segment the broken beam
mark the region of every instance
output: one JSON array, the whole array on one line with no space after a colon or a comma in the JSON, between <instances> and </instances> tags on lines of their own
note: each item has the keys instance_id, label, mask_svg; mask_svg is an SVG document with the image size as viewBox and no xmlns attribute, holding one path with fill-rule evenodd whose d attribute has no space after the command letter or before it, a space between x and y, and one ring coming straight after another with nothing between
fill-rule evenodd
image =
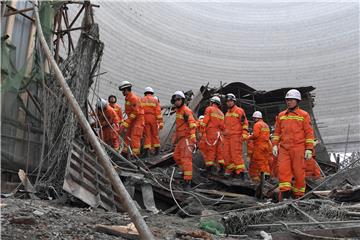
<instances>
[{"instance_id":1,"label":"broken beam","mask_svg":"<svg viewBox=\"0 0 360 240\"><path fill-rule=\"evenodd\" d=\"M6 3L6 7L7 7L11 10L13 11L7 12L8 13L4 14L4 17L6 17L19 13L19 14L33 22L36 20L23 13L24 12L33 10L33 8L28 8L19 10L7 4Z\"/></svg>"}]
</instances>

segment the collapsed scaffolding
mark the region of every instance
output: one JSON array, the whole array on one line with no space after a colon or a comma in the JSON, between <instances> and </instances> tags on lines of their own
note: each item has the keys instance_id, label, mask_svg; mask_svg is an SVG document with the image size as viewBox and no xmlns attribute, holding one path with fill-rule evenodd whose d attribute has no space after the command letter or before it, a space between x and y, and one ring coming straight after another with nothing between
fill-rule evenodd
<instances>
[{"instance_id":1,"label":"collapsed scaffolding","mask_svg":"<svg viewBox=\"0 0 360 240\"><path fill-rule=\"evenodd\" d=\"M282 228L293 234L305 236L304 232L293 230L291 226L313 226L324 228L341 224L360 223L352 218L359 219L359 209L349 204L340 209L334 201L312 199L276 204L272 204L261 198L255 199L256 192L260 191L262 196L267 196L276 187L267 182L259 190L259 186L250 182L231 181L214 176L210 180L201 176L202 160L198 152L194 157L194 182L196 186L189 192L181 190L181 181L175 174L174 162L172 160L172 146L169 142L173 130L174 114L170 106L162 110L169 116L163 139L162 156L143 159L126 159L98 139L93 141L101 143L111 157L112 167L117 171L111 171L124 180L128 192L136 199L135 192L140 190L142 203L145 209L157 214L160 212L156 205L165 204L164 213L169 214L176 212L182 217L204 217L221 216L226 234L243 234L252 229L265 228ZM44 114L43 121L47 139L47 150L41 160L35 182L35 194L44 197L53 188L59 198L68 196L65 192L78 198L93 207L100 207L112 211L125 211L124 203L109 173L102 163L101 156L95 146L90 147L90 140L84 129L80 130L78 120L75 116L73 109L68 107L68 99L62 93L66 88L55 81L56 77L50 74L44 77L43 88L44 100L41 106ZM97 75L103 52L103 45L99 39L98 26L94 24L90 7L83 23L82 33L76 46L66 59L61 61L56 46L55 55L59 63L50 65L52 74L58 65L71 91L83 114L87 115L89 90L93 82L93 77ZM277 108L272 112L277 112L278 104L264 106L255 98L269 100L264 92L258 92L240 83L234 83L215 89L204 86L195 94L188 92L187 96L189 105L195 112L201 113L206 105L209 97L214 94L225 94L229 91L239 90L238 95L248 112L256 108ZM328 184L333 179L338 178L336 184L357 186L360 182L356 176L340 178L343 173L359 171L354 166L359 164L359 155L354 155L338 173L337 167L326 159L319 162L328 177L321 183L316 182L311 184L312 191L307 193L307 197L314 198L339 199L333 196L333 192L323 193L314 191L326 186L331 189ZM340 192L350 197L351 201L358 201L358 189L354 187L346 193L346 189ZM56 42L60 43L61 29L58 30ZM277 96L283 96L285 89L281 89ZM44 159L49 159L49 164L43 167ZM297 222L285 222L290 218L297 219ZM303 88L304 92L309 93L312 88ZM307 103L312 108L312 97ZM270 123L273 115L267 114ZM39 57L43 67L45 60ZM274 216L280 223L274 223ZM334 221L325 221L331 217ZM215 212L203 213L210 210ZM340 202L344 200L340 197Z\"/></svg>"}]
</instances>

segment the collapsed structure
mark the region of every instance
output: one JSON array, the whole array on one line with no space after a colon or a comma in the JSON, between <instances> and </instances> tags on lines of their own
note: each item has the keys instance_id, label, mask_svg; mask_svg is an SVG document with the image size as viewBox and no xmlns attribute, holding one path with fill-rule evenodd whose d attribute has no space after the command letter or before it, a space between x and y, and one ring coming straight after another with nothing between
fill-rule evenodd
<instances>
[{"instance_id":1,"label":"collapsed structure","mask_svg":"<svg viewBox=\"0 0 360 240\"><path fill-rule=\"evenodd\" d=\"M313 87L297 87L304 99L300 106L310 113L316 136L320 141L316 148L318 162L322 169L324 177L323 181L308 181L308 192L303 200L273 204L266 201L272 192L276 191L276 184L263 180L259 185L246 181L225 179L219 176L203 177L200 170L203 166L202 156L197 152L194 157L194 188L188 192L182 190L179 177L175 173L174 162L172 158L173 146L170 140L174 131L175 115L172 106L163 106L162 110L165 125L161 133L161 155L142 159L126 159L104 143L100 142L109 155L112 165L123 182L128 192L136 201L139 207L156 214L177 214L182 217L203 217L202 228L216 234L243 234L256 235L256 229L266 229L269 233L285 227L285 233L274 233L273 237L288 239L294 236L308 236L329 234L316 228L335 228L340 224L358 224L359 209L346 204L344 208L338 208L338 202L358 202L360 180L357 173L360 159L355 153L340 170L338 164L331 162L320 134L312 108L314 107ZM27 177L21 174L25 191L33 198L51 199L55 198L70 199L74 196L92 207L100 207L110 211L125 211L124 202L102 160L102 156L97 152L74 110L69 104L64 88L55 79L54 66L48 66L38 42L34 52L35 64L28 70L36 77L36 81L18 87L16 93L10 92L5 93L19 100L21 105L26 101L29 107L21 106L30 120L15 124L11 121L4 121L14 127L17 135L21 131L28 134L28 145L32 144L29 134L38 133L37 140L42 139L40 151L34 154L31 147L27 147L28 156L32 156L32 162L25 158L15 160L9 149L14 145L9 139L18 139L9 135L3 143L5 147L2 151L2 170L10 180L19 169L26 168ZM54 5L56 23L53 27L57 36L54 56L70 89L85 116L91 107L88 100L89 92L100 73L99 68L104 45L99 38L99 30L92 17L92 5L86 1L71 24L66 19L66 2ZM283 88L270 91L258 91L243 83L235 82L211 89L207 84L194 93L191 89L185 93L188 105L198 117L203 114L211 96L218 95L221 99L228 93L234 93L249 118L256 109L263 112L264 119L270 126L274 126L275 116L285 107L283 97L290 88ZM84 18L81 28L82 32L76 46L70 40L71 27L83 10L85 10ZM62 60L57 46L66 33L68 34L69 48L68 58ZM346 228L337 229L341 236L356 236L360 229L353 227L352 231ZM9 64L2 72L8 81L14 80L12 70ZM316 227L308 233L291 228L310 225ZM10 44L3 38L1 47L6 51ZM61 30L61 19L67 22L67 29ZM218 224L215 230L207 227L214 222ZM46 6L50 9L50 5L42 5L45 9L42 16L46 15ZM289 215L294 220L288 223ZM6 114L2 121L10 117ZM211 216L221 216L214 220ZM332 190L336 187L341 190ZM16 14L17 10L11 10Z\"/></svg>"}]
</instances>

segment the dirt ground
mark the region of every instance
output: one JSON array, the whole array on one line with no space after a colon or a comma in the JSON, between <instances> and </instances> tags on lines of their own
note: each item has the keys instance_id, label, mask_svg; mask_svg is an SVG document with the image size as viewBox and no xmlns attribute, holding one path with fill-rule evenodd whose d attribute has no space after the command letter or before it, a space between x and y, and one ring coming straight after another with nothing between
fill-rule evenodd
<instances>
[{"instance_id":1,"label":"dirt ground","mask_svg":"<svg viewBox=\"0 0 360 240\"><path fill-rule=\"evenodd\" d=\"M12 239L87 239L124 239L122 238L98 232L94 229L95 224L116 225L126 225L131 222L127 214L121 213L107 212L101 209L71 207L58 204L50 201L9 198L3 198L1 201L1 239L5 240ZM145 212L142 214L146 216L146 221L156 237L159 239L176 239L175 236L176 231L191 231L198 230L199 219L195 218L180 218L180 216L159 214L153 215ZM20 216L29 217L35 220L32 224L19 224L11 223L11 220Z\"/></svg>"}]
</instances>

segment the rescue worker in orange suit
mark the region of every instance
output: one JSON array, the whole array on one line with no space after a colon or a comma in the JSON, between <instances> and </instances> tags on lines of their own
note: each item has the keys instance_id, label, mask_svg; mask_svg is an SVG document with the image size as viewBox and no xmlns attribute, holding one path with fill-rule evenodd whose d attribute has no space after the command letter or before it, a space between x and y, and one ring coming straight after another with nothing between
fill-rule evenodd
<instances>
[{"instance_id":1,"label":"rescue worker in orange suit","mask_svg":"<svg viewBox=\"0 0 360 240\"><path fill-rule=\"evenodd\" d=\"M201 129L204 136L205 146L204 157L206 169L207 173L215 173L217 169L216 168L216 164L223 170L225 163L223 156L223 138L222 133L225 128L224 123L224 113L220 110L221 102L220 98L217 96L215 96L210 99L210 106L207 107L205 111L204 118L201 124Z\"/></svg>"},{"instance_id":2,"label":"rescue worker in orange suit","mask_svg":"<svg viewBox=\"0 0 360 240\"><path fill-rule=\"evenodd\" d=\"M100 129L100 137L104 142L112 147L117 151L118 151L120 147L118 135L117 133L119 124L119 120L117 115L113 108L109 106L108 102L104 99L99 99L96 104L96 114L99 121Z\"/></svg>"},{"instance_id":3,"label":"rescue worker in orange suit","mask_svg":"<svg viewBox=\"0 0 360 240\"><path fill-rule=\"evenodd\" d=\"M252 140L247 140L247 154L248 160L250 163L253 153L254 145L254 141Z\"/></svg>"},{"instance_id":4,"label":"rescue worker in orange suit","mask_svg":"<svg viewBox=\"0 0 360 240\"><path fill-rule=\"evenodd\" d=\"M128 153L128 148L130 145L133 156L139 156L141 144L141 140L143 133L145 123L144 118L144 110L141 103L141 98L137 96L131 91L132 85L129 81L123 81L119 87L119 89L125 97L125 111L127 118L121 123L120 128L120 132L126 131L125 138L125 143L127 147L123 149L123 153L126 154Z\"/></svg>"},{"instance_id":5,"label":"rescue worker in orange suit","mask_svg":"<svg viewBox=\"0 0 360 240\"><path fill-rule=\"evenodd\" d=\"M312 157L314 141L314 134L311 122L310 115L305 111L299 108L298 104L301 100L301 95L299 91L295 89L291 89L287 93L285 97L287 109L279 114L276 120L273 141L273 155L277 157L278 155L278 162L279 194L275 200L280 201L285 198L289 198L292 190L293 198L298 198L304 195L305 191L305 161L309 161ZM292 186L292 179L294 176L294 182Z\"/></svg>"},{"instance_id":6,"label":"rescue worker in orange suit","mask_svg":"<svg viewBox=\"0 0 360 240\"><path fill-rule=\"evenodd\" d=\"M143 147L145 152L144 157L149 157L150 151L154 150L156 156L160 153L160 148L159 129L161 130L164 126L163 122L163 118L161 112L161 108L158 99L154 95L154 90L150 87L146 87L144 92L144 96L142 99L142 104L144 109L145 117L144 139L144 143Z\"/></svg>"},{"instance_id":7,"label":"rescue worker in orange suit","mask_svg":"<svg viewBox=\"0 0 360 240\"><path fill-rule=\"evenodd\" d=\"M121 107L117 102L117 99L115 95L110 95L108 98L109 105L114 109L118 117L119 121L120 124L123 120L123 115Z\"/></svg>"},{"instance_id":8,"label":"rescue worker in orange suit","mask_svg":"<svg viewBox=\"0 0 360 240\"><path fill-rule=\"evenodd\" d=\"M193 112L185 104L185 94L181 91L176 91L173 95L171 99L171 103L176 106L176 129L174 137L173 142L176 146L173 155L173 157L183 175L183 179L185 180L185 190L190 190L191 186L192 174L192 154L196 146L196 122L193 116Z\"/></svg>"},{"instance_id":9,"label":"rescue worker in orange suit","mask_svg":"<svg viewBox=\"0 0 360 240\"><path fill-rule=\"evenodd\" d=\"M269 157L270 157L271 149L269 144L270 130L269 126L263 121L262 117L262 113L259 111L255 111L252 116L255 122L253 129L253 134L247 139L252 140L254 145L252 157L249 166L249 174L252 180L256 182L260 181L261 174L262 172L267 180L270 176Z\"/></svg>"},{"instance_id":10,"label":"rescue worker in orange suit","mask_svg":"<svg viewBox=\"0 0 360 240\"><path fill-rule=\"evenodd\" d=\"M202 115L200 116L199 117L197 123L197 127L199 135L199 141L198 146L201 153L203 157L204 159L205 157L206 146L205 139L205 134L202 125L203 119L204 121L204 116Z\"/></svg>"},{"instance_id":11,"label":"rescue worker in orange suit","mask_svg":"<svg viewBox=\"0 0 360 240\"><path fill-rule=\"evenodd\" d=\"M244 161L242 155L242 147L243 143L248 137L248 121L245 114L244 110L235 104L236 98L234 94L230 93L226 95L226 102L228 109L225 115L224 121L225 125L224 136L224 148L225 172L225 176L230 176L233 171L236 177L240 177L241 179L245 179L245 166Z\"/></svg>"}]
</instances>

